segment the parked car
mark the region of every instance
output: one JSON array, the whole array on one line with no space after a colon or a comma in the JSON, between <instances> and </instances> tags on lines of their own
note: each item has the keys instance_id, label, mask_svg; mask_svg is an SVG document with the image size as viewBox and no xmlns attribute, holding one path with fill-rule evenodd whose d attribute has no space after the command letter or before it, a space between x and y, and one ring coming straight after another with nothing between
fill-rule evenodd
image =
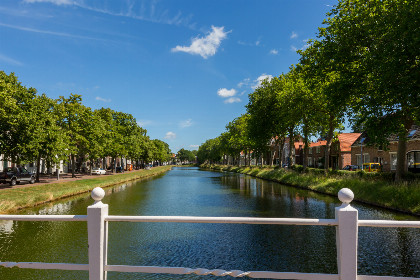
<instances>
[{"instance_id":1,"label":"parked car","mask_svg":"<svg viewBox=\"0 0 420 280\"><path fill-rule=\"evenodd\" d=\"M93 168L92 170L92 174L103 175L107 174L106 173L106 170L99 168Z\"/></svg>"},{"instance_id":2,"label":"parked car","mask_svg":"<svg viewBox=\"0 0 420 280\"><path fill-rule=\"evenodd\" d=\"M359 166L355 165L347 165L342 169L344 170L353 171L357 171L359 168Z\"/></svg>"},{"instance_id":3,"label":"parked car","mask_svg":"<svg viewBox=\"0 0 420 280\"><path fill-rule=\"evenodd\" d=\"M364 163L363 166L363 170L366 172L380 172L382 169L382 167L380 163Z\"/></svg>"},{"instance_id":4,"label":"parked car","mask_svg":"<svg viewBox=\"0 0 420 280\"><path fill-rule=\"evenodd\" d=\"M26 170L25 168L21 167L9 167L4 170L4 171L0 173L0 183L9 183L11 187L17 185L15 184L19 184L22 182L28 182L32 184L35 183L35 174L32 173Z\"/></svg>"},{"instance_id":5,"label":"parked car","mask_svg":"<svg viewBox=\"0 0 420 280\"><path fill-rule=\"evenodd\" d=\"M120 166L117 166L116 169L116 173L124 173L124 169Z\"/></svg>"}]
</instances>

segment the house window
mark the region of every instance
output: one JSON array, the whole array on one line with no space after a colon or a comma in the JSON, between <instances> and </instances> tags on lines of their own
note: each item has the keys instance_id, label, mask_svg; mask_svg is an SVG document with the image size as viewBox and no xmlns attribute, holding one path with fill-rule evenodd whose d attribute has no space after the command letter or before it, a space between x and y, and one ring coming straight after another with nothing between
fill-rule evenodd
<instances>
[{"instance_id":1,"label":"house window","mask_svg":"<svg viewBox=\"0 0 420 280\"><path fill-rule=\"evenodd\" d=\"M320 146L319 146L317 147L316 148L316 153L320 153Z\"/></svg>"},{"instance_id":2,"label":"house window","mask_svg":"<svg viewBox=\"0 0 420 280\"><path fill-rule=\"evenodd\" d=\"M397 153L390 153L390 169L392 170L396 170L397 164Z\"/></svg>"},{"instance_id":3,"label":"house window","mask_svg":"<svg viewBox=\"0 0 420 280\"><path fill-rule=\"evenodd\" d=\"M420 151L412 151L407 153L407 159L408 171L418 173L420 173Z\"/></svg>"},{"instance_id":4,"label":"house window","mask_svg":"<svg viewBox=\"0 0 420 280\"><path fill-rule=\"evenodd\" d=\"M313 166L312 157L308 157L308 166Z\"/></svg>"},{"instance_id":5,"label":"house window","mask_svg":"<svg viewBox=\"0 0 420 280\"><path fill-rule=\"evenodd\" d=\"M310 146L309 150L309 154L312 154L312 148Z\"/></svg>"},{"instance_id":6,"label":"house window","mask_svg":"<svg viewBox=\"0 0 420 280\"><path fill-rule=\"evenodd\" d=\"M358 154L356 156L356 163L361 169L362 164L361 160L361 156L362 155ZM370 161L370 155L368 154L363 154L363 163L369 163Z\"/></svg>"}]
</instances>

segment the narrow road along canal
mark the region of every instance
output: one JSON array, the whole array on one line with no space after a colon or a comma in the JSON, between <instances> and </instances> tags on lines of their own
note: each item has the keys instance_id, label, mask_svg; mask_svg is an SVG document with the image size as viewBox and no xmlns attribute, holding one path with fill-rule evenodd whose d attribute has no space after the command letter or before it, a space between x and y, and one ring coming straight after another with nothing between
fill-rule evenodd
<instances>
[{"instance_id":1,"label":"narrow road along canal","mask_svg":"<svg viewBox=\"0 0 420 280\"><path fill-rule=\"evenodd\" d=\"M223 224L128 223L114 222L109 225L109 241L108 264L185 267L193 268L286 271L321 273L337 273L335 237L335 228L320 226L290 226ZM152 215L271 217L285 217L334 219L334 208L340 205L338 199L234 173L221 173L190 168L175 168L165 174L150 180L125 184L108 190L103 202L110 205L110 215ZM22 222L0 221L0 261L88 263L88 255L86 222ZM359 229L359 274L367 274L420 277L420 230L395 228L363 228ZM88 279L88 273L76 271L48 271L0 267L0 279ZM24 214L86 214L86 208L94 202L89 196L83 195L19 213ZM386 219L415 220L417 218L355 203L351 205L359 210L359 219ZM207 279L213 276L192 276L154 275L110 272L107 279Z\"/></svg>"}]
</instances>

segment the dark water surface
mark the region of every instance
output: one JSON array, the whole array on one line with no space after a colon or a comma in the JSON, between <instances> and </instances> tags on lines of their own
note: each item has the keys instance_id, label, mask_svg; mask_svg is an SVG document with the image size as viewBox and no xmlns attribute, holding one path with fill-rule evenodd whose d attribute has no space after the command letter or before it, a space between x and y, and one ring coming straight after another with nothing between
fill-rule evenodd
<instances>
[{"instance_id":1,"label":"dark water surface","mask_svg":"<svg viewBox=\"0 0 420 280\"><path fill-rule=\"evenodd\" d=\"M323 226L292 226L205 224L145 223L111 222L109 228L109 241L108 264L185 267L193 268L284 271L323 273L337 273L335 237L335 228ZM334 208L340 204L337 198L285 186L234 173L222 173L200 170L196 168L175 168L166 174L150 180L125 184L108 190L103 202L109 205L110 215L165 215L206 216L277 217L314 218L334 219ZM87 227L85 222L22 222L0 221L0 261L88 263ZM359 274L367 274L420 277L420 229L370 228L360 227L359 232ZM36 270L0 267L0 279L88 279L88 272ZM25 214L86 214L86 208L94 202L87 194L20 213ZM355 203L351 204L359 210L359 219L383 219L416 220L416 218ZM107 279L214 279L214 276L182 276L110 272Z\"/></svg>"}]
</instances>

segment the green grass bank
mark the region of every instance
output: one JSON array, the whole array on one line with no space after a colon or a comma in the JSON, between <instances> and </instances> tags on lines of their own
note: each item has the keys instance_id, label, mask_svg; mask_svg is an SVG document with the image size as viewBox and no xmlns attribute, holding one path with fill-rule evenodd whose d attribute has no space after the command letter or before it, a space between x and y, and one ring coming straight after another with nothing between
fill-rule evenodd
<instances>
[{"instance_id":1,"label":"green grass bank","mask_svg":"<svg viewBox=\"0 0 420 280\"><path fill-rule=\"evenodd\" d=\"M5 189L0 191L0 213L3 214L10 213L25 208L33 207L37 205L88 192L96 187L100 187L104 188L113 186L124 182L148 178L165 172L171 169L173 166L161 166L159 167L155 167L149 170L143 170L127 173L103 176L98 176L94 178L63 182L52 183L48 184L22 187L23 188Z\"/></svg>"},{"instance_id":2,"label":"green grass bank","mask_svg":"<svg viewBox=\"0 0 420 280\"><path fill-rule=\"evenodd\" d=\"M354 192L355 200L361 202L407 213L420 216L420 180L417 179L410 181L399 183L392 182L384 176L377 174L369 174L361 172L341 171L331 172L326 175L322 170L312 169L305 172L267 167L240 167L217 165L201 165L200 167L208 169L241 173L264 179L278 182L287 185L311 190L317 192L337 196L338 191L343 188L349 188Z\"/></svg>"}]
</instances>

